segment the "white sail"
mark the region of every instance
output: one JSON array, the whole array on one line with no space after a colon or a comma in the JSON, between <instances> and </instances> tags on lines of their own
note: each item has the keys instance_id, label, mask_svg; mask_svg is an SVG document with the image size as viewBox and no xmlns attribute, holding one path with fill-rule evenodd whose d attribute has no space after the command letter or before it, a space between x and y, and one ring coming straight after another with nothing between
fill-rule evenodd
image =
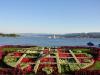
<instances>
[{"instance_id":1,"label":"white sail","mask_svg":"<svg viewBox=\"0 0 100 75\"><path fill-rule=\"evenodd\" d=\"M55 39L56 38L55 33L53 37Z\"/></svg>"},{"instance_id":2,"label":"white sail","mask_svg":"<svg viewBox=\"0 0 100 75\"><path fill-rule=\"evenodd\" d=\"M50 38L56 39L56 35L55 34L52 36L47 37L49 38L52 39Z\"/></svg>"}]
</instances>

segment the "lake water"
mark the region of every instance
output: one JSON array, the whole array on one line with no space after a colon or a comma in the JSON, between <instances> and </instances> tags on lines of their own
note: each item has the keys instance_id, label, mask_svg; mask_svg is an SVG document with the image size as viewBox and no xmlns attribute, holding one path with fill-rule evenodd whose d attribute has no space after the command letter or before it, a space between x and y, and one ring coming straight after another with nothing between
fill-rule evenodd
<instances>
[{"instance_id":1,"label":"lake water","mask_svg":"<svg viewBox=\"0 0 100 75\"><path fill-rule=\"evenodd\" d=\"M83 45L81 46L86 45L86 43L91 41L92 42L96 45L100 44L100 38L61 38L53 39L52 37L52 39L41 37L14 37L16 38L12 37L0 37L0 45L29 45L44 46L78 46Z\"/></svg>"}]
</instances>

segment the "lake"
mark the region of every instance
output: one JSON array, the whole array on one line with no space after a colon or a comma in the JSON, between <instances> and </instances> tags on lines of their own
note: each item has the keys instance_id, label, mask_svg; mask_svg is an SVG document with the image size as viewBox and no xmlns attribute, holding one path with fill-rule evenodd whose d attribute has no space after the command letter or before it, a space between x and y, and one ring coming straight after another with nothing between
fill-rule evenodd
<instances>
[{"instance_id":1,"label":"lake","mask_svg":"<svg viewBox=\"0 0 100 75\"><path fill-rule=\"evenodd\" d=\"M86 45L86 43L91 41L92 42L96 45L100 44L100 38L60 38L52 39L54 38L49 39L51 38L41 37L0 37L0 45L29 45L44 46L82 46Z\"/></svg>"}]
</instances>

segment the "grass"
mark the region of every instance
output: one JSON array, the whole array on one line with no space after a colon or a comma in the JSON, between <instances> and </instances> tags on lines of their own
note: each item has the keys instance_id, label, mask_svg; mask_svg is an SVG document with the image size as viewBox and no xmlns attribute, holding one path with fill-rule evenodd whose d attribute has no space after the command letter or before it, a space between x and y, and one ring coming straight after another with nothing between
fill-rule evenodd
<instances>
[{"instance_id":1,"label":"grass","mask_svg":"<svg viewBox=\"0 0 100 75\"><path fill-rule=\"evenodd\" d=\"M80 69L78 65L79 64L69 64L70 69L71 71L75 71Z\"/></svg>"},{"instance_id":2,"label":"grass","mask_svg":"<svg viewBox=\"0 0 100 75\"><path fill-rule=\"evenodd\" d=\"M13 67L16 63L17 62L17 58L9 57L11 56L6 56L4 60L4 62L9 64L9 65Z\"/></svg>"},{"instance_id":3,"label":"grass","mask_svg":"<svg viewBox=\"0 0 100 75\"><path fill-rule=\"evenodd\" d=\"M61 65L61 72L64 73L68 72L69 70L69 69L68 65Z\"/></svg>"},{"instance_id":4,"label":"grass","mask_svg":"<svg viewBox=\"0 0 100 75\"><path fill-rule=\"evenodd\" d=\"M94 70L100 70L100 61L96 61L93 67L89 69Z\"/></svg>"},{"instance_id":5,"label":"grass","mask_svg":"<svg viewBox=\"0 0 100 75\"><path fill-rule=\"evenodd\" d=\"M7 64L10 64L10 66L15 67L13 66L17 63L15 62L12 62Z\"/></svg>"},{"instance_id":6,"label":"grass","mask_svg":"<svg viewBox=\"0 0 100 75\"><path fill-rule=\"evenodd\" d=\"M12 52L23 49L21 48L3 48L4 53L5 52L8 51Z\"/></svg>"},{"instance_id":7,"label":"grass","mask_svg":"<svg viewBox=\"0 0 100 75\"><path fill-rule=\"evenodd\" d=\"M75 53L86 53L91 49L86 49L82 48L84 49L73 49L72 51Z\"/></svg>"}]
</instances>

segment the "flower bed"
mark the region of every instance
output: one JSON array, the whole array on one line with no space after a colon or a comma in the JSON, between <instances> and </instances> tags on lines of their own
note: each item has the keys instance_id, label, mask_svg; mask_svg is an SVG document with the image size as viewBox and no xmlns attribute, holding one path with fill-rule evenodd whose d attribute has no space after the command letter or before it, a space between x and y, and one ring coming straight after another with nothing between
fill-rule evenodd
<instances>
[{"instance_id":1,"label":"flower bed","mask_svg":"<svg viewBox=\"0 0 100 75\"><path fill-rule=\"evenodd\" d=\"M79 58L77 59L81 62L79 63L90 63L91 61L91 59L89 58Z\"/></svg>"},{"instance_id":2,"label":"flower bed","mask_svg":"<svg viewBox=\"0 0 100 75\"><path fill-rule=\"evenodd\" d=\"M44 62L56 62L56 59L52 58L43 58L39 61Z\"/></svg>"},{"instance_id":3,"label":"flower bed","mask_svg":"<svg viewBox=\"0 0 100 75\"><path fill-rule=\"evenodd\" d=\"M67 61L70 63L76 63L75 59L73 58L67 58Z\"/></svg>"},{"instance_id":4,"label":"flower bed","mask_svg":"<svg viewBox=\"0 0 100 75\"><path fill-rule=\"evenodd\" d=\"M71 71L75 71L80 69L78 64L69 64L70 69Z\"/></svg>"},{"instance_id":5,"label":"flower bed","mask_svg":"<svg viewBox=\"0 0 100 75\"><path fill-rule=\"evenodd\" d=\"M20 59L19 58L11 57L12 56L9 56L5 57L4 61L9 63L12 62L16 62Z\"/></svg>"},{"instance_id":6,"label":"flower bed","mask_svg":"<svg viewBox=\"0 0 100 75\"><path fill-rule=\"evenodd\" d=\"M49 48L44 49L43 47L44 50L38 50L33 48L29 48L29 50L28 48L29 52L25 53L26 55L19 64L22 66L20 67L23 71L23 69L27 71L27 72L31 71L31 70L35 72L34 70L34 66L36 66L36 63L38 59L39 61L36 71L37 69L37 72L41 72L43 73L39 73L42 74L44 73L42 72L47 72L47 70L51 71L52 73L50 74L55 75L57 75L58 71L58 66L60 69L59 64L61 67L61 73L65 73L65 74L69 72L67 71L75 71L80 69L82 69L78 67L83 67L87 65L91 62L92 57L92 54L91 57L88 53L84 53L86 52L85 49L83 53L83 51L79 51L82 49L77 49L74 51L73 51L74 49L71 49L72 53L68 50L70 50L70 48L58 48L53 50L52 47L50 50L52 51L49 51ZM24 53L22 49L21 50L20 49L18 53L18 51L16 52L12 52L12 54L8 53L10 54L4 57L6 57L10 57L6 59L6 58L4 59L6 60L10 63L6 63L9 65L13 67L15 67L12 65L16 65L16 64L19 59L23 54ZM76 62L77 60L75 59L78 59L80 63ZM47 54L50 52L50 55ZM27 49L23 48L26 50L27 50ZM89 59L90 57L91 59ZM81 66L80 64L81 62ZM44 71L43 69L44 67ZM21 64L22 63L24 64ZM30 66L27 66L28 65Z\"/></svg>"},{"instance_id":7,"label":"flower bed","mask_svg":"<svg viewBox=\"0 0 100 75\"><path fill-rule=\"evenodd\" d=\"M26 57L32 57L30 56L37 57L41 54L37 53L27 53Z\"/></svg>"},{"instance_id":8,"label":"flower bed","mask_svg":"<svg viewBox=\"0 0 100 75\"><path fill-rule=\"evenodd\" d=\"M23 53L18 52L14 52L14 56L22 56Z\"/></svg>"},{"instance_id":9,"label":"flower bed","mask_svg":"<svg viewBox=\"0 0 100 75\"><path fill-rule=\"evenodd\" d=\"M66 57L72 57L72 55L71 54L63 53L59 53L59 58L66 58L64 57L68 58Z\"/></svg>"},{"instance_id":10,"label":"flower bed","mask_svg":"<svg viewBox=\"0 0 100 75\"><path fill-rule=\"evenodd\" d=\"M36 73L41 72L41 75L43 71L44 73L44 70L43 69L47 67L51 69L52 69L52 73L53 75L58 74L58 72L57 65L55 64L40 64L38 68L38 72Z\"/></svg>"},{"instance_id":11,"label":"flower bed","mask_svg":"<svg viewBox=\"0 0 100 75\"><path fill-rule=\"evenodd\" d=\"M75 54L76 57L87 57L86 54Z\"/></svg>"},{"instance_id":12,"label":"flower bed","mask_svg":"<svg viewBox=\"0 0 100 75\"><path fill-rule=\"evenodd\" d=\"M45 54L48 54L50 52L48 51L50 50L47 49L43 50L44 55Z\"/></svg>"},{"instance_id":13,"label":"flower bed","mask_svg":"<svg viewBox=\"0 0 100 75\"><path fill-rule=\"evenodd\" d=\"M50 54L50 56L57 56L54 54Z\"/></svg>"},{"instance_id":14,"label":"flower bed","mask_svg":"<svg viewBox=\"0 0 100 75\"><path fill-rule=\"evenodd\" d=\"M67 64L68 63L66 59L59 59L61 65L62 64Z\"/></svg>"},{"instance_id":15,"label":"flower bed","mask_svg":"<svg viewBox=\"0 0 100 75\"><path fill-rule=\"evenodd\" d=\"M57 52L62 52L62 49L60 48L56 49L59 51Z\"/></svg>"},{"instance_id":16,"label":"flower bed","mask_svg":"<svg viewBox=\"0 0 100 75\"><path fill-rule=\"evenodd\" d=\"M31 60L28 58L23 58L21 62L29 62Z\"/></svg>"},{"instance_id":17,"label":"flower bed","mask_svg":"<svg viewBox=\"0 0 100 75\"><path fill-rule=\"evenodd\" d=\"M0 61L2 59L3 53L0 49Z\"/></svg>"},{"instance_id":18,"label":"flower bed","mask_svg":"<svg viewBox=\"0 0 100 75\"><path fill-rule=\"evenodd\" d=\"M63 73L67 73L70 69L68 65L61 65L61 72Z\"/></svg>"},{"instance_id":19,"label":"flower bed","mask_svg":"<svg viewBox=\"0 0 100 75\"><path fill-rule=\"evenodd\" d=\"M64 49L60 48L56 49L58 50L58 53L69 53L69 50Z\"/></svg>"},{"instance_id":20,"label":"flower bed","mask_svg":"<svg viewBox=\"0 0 100 75\"><path fill-rule=\"evenodd\" d=\"M23 69L25 72L32 72L33 69L32 69L31 65L28 65L27 67Z\"/></svg>"}]
</instances>

